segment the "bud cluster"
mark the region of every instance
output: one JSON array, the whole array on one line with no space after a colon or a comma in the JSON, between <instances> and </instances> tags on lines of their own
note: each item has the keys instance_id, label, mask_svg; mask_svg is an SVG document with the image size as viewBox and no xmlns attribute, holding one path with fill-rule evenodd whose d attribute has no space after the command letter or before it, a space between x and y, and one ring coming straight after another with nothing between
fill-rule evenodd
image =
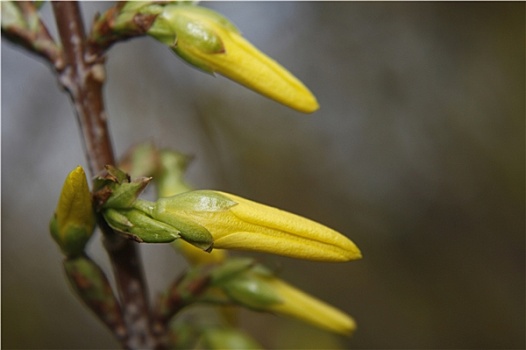
<instances>
[{"instance_id":1,"label":"bud cluster","mask_svg":"<svg viewBox=\"0 0 526 350\"><path fill-rule=\"evenodd\" d=\"M88 261L83 251L95 225L95 211L101 214L108 225L118 232L138 242L155 243L177 242L177 247L193 266L185 279L175 286L177 299L184 304L196 302L210 302L225 305L238 305L255 310L288 315L337 333L350 334L356 327L351 317L327 304L299 290L274 276L273 272L249 259L232 258L226 259L222 249L236 249L257 251L304 259L324 261L346 261L361 258L360 251L353 242L334 230L305 218L224 192L208 190L189 190L177 193L181 189L186 189L182 181L182 168L186 168L186 161L177 154L166 151L157 152L156 166L149 165L139 155L152 155L146 148L138 148L137 159L132 153L126 164L137 171L141 167L159 175L159 192L163 194L178 193L168 197L162 197L153 202L138 198L153 178L139 177L133 180L123 170L110 166L105 167L108 173L95 179L93 202L83 169L79 166L69 174L65 182L55 214L50 225L52 235L68 258L68 266L77 261ZM228 331L218 329L207 341L220 343L237 337ZM171 300L169 296L162 305L167 305L160 313L169 317L173 311ZM213 248L220 248L209 255ZM92 281L103 281L100 277Z\"/></svg>"}]
</instances>

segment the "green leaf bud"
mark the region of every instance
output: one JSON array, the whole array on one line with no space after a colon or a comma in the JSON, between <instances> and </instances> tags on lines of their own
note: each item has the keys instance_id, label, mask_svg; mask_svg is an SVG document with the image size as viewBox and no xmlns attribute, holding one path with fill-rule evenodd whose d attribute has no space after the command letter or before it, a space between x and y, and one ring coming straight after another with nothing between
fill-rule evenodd
<instances>
[{"instance_id":1,"label":"green leaf bud","mask_svg":"<svg viewBox=\"0 0 526 350\"><path fill-rule=\"evenodd\" d=\"M64 267L66 275L75 293L90 310L103 322L120 338L124 337L126 332L119 304L110 286L108 279L102 270L98 265L85 255L82 255L77 257L64 260Z\"/></svg>"}]
</instances>

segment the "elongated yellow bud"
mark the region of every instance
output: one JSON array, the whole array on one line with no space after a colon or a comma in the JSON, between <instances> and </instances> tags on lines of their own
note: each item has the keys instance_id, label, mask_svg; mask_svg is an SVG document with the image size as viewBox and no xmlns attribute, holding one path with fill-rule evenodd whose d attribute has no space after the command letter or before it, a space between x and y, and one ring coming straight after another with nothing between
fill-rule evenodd
<instances>
[{"instance_id":1,"label":"elongated yellow bud","mask_svg":"<svg viewBox=\"0 0 526 350\"><path fill-rule=\"evenodd\" d=\"M346 335L352 334L356 328L356 324L353 318L336 308L318 299L311 296L283 281L276 278L272 278L267 281L276 294L282 298L285 302L274 304L269 306L269 310L296 318L304 321L321 328L334 332Z\"/></svg>"},{"instance_id":2,"label":"elongated yellow bud","mask_svg":"<svg viewBox=\"0 0 526 350\"><path fill-rule=\"evenodd\" d=\"M226 18L214 11L202 7L189 5L166 5L149 30L148 34L169 46L182 58L194 66L211 73L218 73L282 104L302 112L309 113L316 111L319 107L317 100L305 85L274 60L262 53L249 42L243 38L234 25Z\"/></svg>"},{"instance_id":3,"label":"elongated yellow bud","mask_svg":"<svg viewBox=\"0 0 526 350\"><path fill-rule=\"evenodd\" d=\"M86 244L91 236L93 232L95 224L95 217L93 213L91 195L83 168L79 166L69 174L64 183L55 213L50 224L50 229L52 236L66 256L75 256L82 253Z\"/></svg>"},{"instance_id":4,"label":"elongated yellow bud","mask_svg":"<svg viewBox=\"0 0 526 350\"><path fill-rule=\"evenodd\" d=\"M202 231L208 231L213 239L213 248L235 249L259 251L303 259L325 261L347 261L361 258L361 252L353 242L339 233L323 225L297 215L261 204L231 194L215 191L201 190L187 192L176 196L160 199L153 205L151 215L155 219L172 225L180 230L183 238L191 241L195 231L195 240L198 241ZM193 224L188 226L187 233L184 226L187 222Z\"/></svg>"},{"instance_id":5,"label":"elongated yellow bud","mask_svg":"<svg viewBox=\"0 0 526 350\"><path fill-rule=\"evenodd\" d=\"M356 324L352 317L319 299L312 296L300 290L275 276L272 272L261 265L255 264L249 265L243 260L231 259L213 273L215 278L212 278L212 286L221 290L227 299L222 302L232 302L259 311L264 311L293 317L323 329L337 333L349 335L355 330ZM219 296L218 292L213 288L209 294Z\"/></svg>"}]
</instances>

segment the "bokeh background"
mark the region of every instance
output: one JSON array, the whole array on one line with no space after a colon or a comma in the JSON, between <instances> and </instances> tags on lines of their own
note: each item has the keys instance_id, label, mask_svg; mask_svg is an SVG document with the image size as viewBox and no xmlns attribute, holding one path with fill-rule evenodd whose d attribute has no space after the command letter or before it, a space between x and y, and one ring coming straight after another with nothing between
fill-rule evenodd
<instances>
[{"instance_id":1,"label":"bokeh background","mask_svg":"<svg viewBox=\"0 0 526 350\"><path fill-rule=\"evenodd\" d=\"M318 263L261 255L260 260L279 269L283 278L355 316L359 329L351 339L335 337L296 321L265 314L245 313L244 326L267 348L525 348L525 2L442 3L292 2L207 2L202 5L216 9L234 21L248 39L303 80L317 96L322 108L313 115L301 115L220 77L213 78L190 67L157 42L144 38L119 44L110 51L107 67L107 107L116 150L121 155L129 146L147 140L195 156L186 178L194 187L226 190L306 216L339 230L358 244L364 253L364 260L343 264ZM78 164L86 165L73 109L46 64L2 40L2 347L7 348L117 348L110 334L73 298L63 277L60 253L46 230L66 174ZM184 269L184 263L167 245L140 246L153 297ZM97 235L88 248L91 255L108 270L108 262ZM82 3L87 23L109 3ZM55 28L49 4L41 10L53 33Z\"/></svg>"}]
</instances>

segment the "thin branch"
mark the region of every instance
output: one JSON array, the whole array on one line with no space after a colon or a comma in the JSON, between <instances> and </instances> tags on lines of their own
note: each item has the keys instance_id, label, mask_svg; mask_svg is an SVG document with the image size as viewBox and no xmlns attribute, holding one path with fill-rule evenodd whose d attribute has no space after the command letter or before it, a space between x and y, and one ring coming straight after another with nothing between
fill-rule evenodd
<instances>
[{"instance_id":1,"label":"thin branch","mask_svg":"<svg viewBox=\"0 0 526 350\"><path fill-rule=\"evenodd\" d=\"M21 22L2 25L2 33L11 41L42 57L53 65L56 70L61 70L65 67L61 49L55 42L44 24L41 20L33 2L29 1L18 1L5 6L13 6L22 16Z\"/></svg>"},{"instance_id":2,"label":"thin branch","mask_svg":"<svg viewBox=\"0 0 526 350\"><path fill-rule=\"evenodd\" d=\"M115 26L121 10L125 3L123 2L117 2L117 4L109 9L101 15L97 15L92 26L91 32L88 38L88 50L97 52L106 51L114 44L134 38L140 37L145 35L157 17L157 14L147 14L135 13L131 16L127 16L127 21L120 23L121 26L118 30Z\"/></svg>"},{"instance_id":3,"label":"thin branch","mask_svg":"<svg viewBox=\"0 0 526 350\"><path fill-rule=\"evenodd\" d=\"M53 2L53 9L64 52L65 68L59 72L59 80L71 97L82 133L87 158L91 174L95 175L102 171L106 165L115 163L108 127L102 92L103 84L105 80L104 65L104 59L101 52L97 54L87 52L86 38L78 3L67 1ZM111 230L101 218L99 224L106 240L104 245L109 255L114 272L127 331L127 335L122 344L124 348L139 349L150 349L159 347L159 343L153 333L146 286L143 275L141 260L136 248L136 244L123 238Z\"/></svg>"},{"instance_id":4,"label":"thin branch","mask_svg":"<svg viewBox=\"0 0 526 350\"><path fill-rule=\"evenodd\" d=\"M94 175L103 170L105 164L114 164L114 157L108 129L102 94L102 86L105 80L104 59L100 56L88 63L85 58L85 36L83 24L77 4L73 2L59 2L53 2L53 7L56 17L58 30L61 38L67 67L59 75L60 81L69 93L74 104L82 131L90 172Z\"/></svg>"}]
</instances>

